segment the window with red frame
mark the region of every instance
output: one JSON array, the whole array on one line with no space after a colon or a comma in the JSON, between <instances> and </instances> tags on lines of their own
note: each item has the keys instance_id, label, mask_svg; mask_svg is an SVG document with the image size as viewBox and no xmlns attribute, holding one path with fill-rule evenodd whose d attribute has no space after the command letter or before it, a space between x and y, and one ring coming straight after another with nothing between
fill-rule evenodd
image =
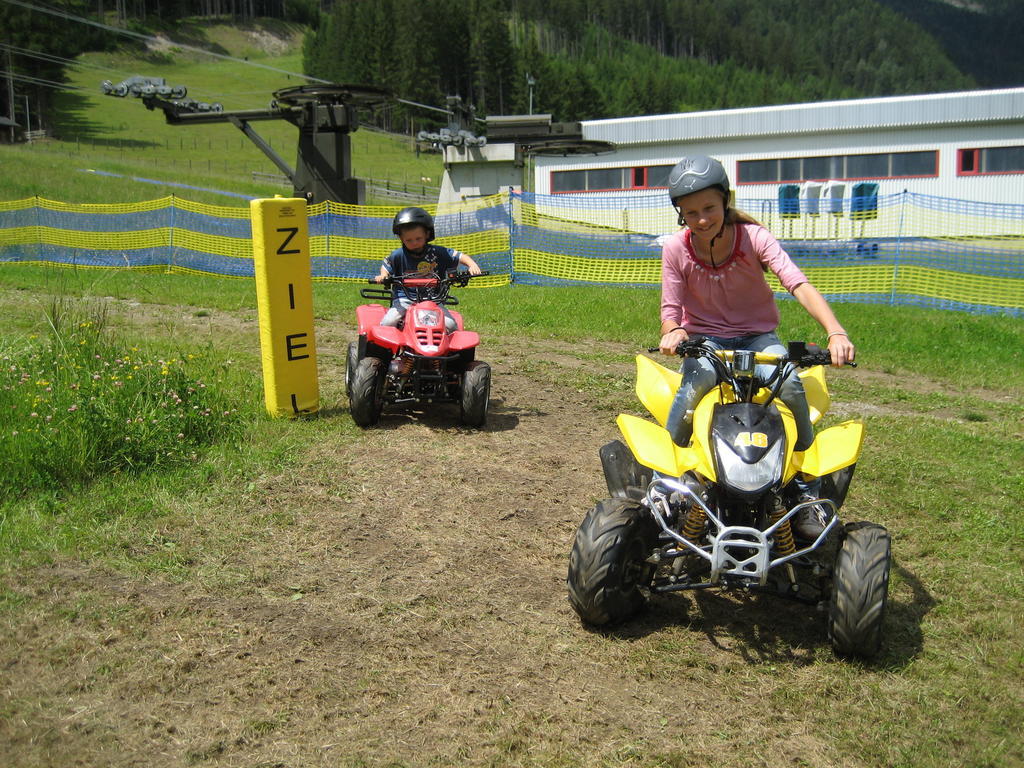
<instances>
[{"instance_id":1,"label":"window with red frame","mask_svg":"<svg viewBox=\"0 0 1024 768\"><path fill-rule=\"evenodd\" d=\"M668 177L673 165L580 169L551 172L551 193L565 193L652 189L668 187Z\"/></svg>"},{"instance_id":2,"label":"window with red frame","mask_svg":"<svg viewBox=\"0 0 1024 768\"><path fill-rule=\"evenodd\" d=\"M799 182L810 180L845 179L849 180L883 178L934 177L938 175L938 153L935 149L923 151L778 158L757 160L742 160L737 163L737 184Z\"/></svg>"},{"instance_id":3,"label":"window with red frame","mask_svg":"<svg viewBox=\"0 0 1024 768\"><path fill-rule=\"evenodd\" d=\"M1009 146L1007 147L998 147L963 149L958 150L957 172L959 176L978 175L988 175L1014 173L1024 173L1024 146Z\"/></svg>"}]
</instances>

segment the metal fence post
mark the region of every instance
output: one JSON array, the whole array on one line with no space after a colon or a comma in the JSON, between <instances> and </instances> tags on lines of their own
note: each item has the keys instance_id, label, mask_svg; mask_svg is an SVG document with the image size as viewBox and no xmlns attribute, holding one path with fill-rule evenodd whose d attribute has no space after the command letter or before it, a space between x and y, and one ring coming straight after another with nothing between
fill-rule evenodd
<instances>
[{"instance_id":1,"label":"metal fence post","mask_svg":"<svg viewBox=\"0 0 1024 768\"><path fill-rule=\"evenodd\" d=\"M904 189L901 196L900 211L896 236L896 244L893 268L893 280L890 298L890 305L896 305L897 286L899 278L899 270L903 239L904 221L908 190Z\"/></svg>"},{"instance_id":2,"label":"metal fence post","mask_svg":"<svg viewBox=\"0 0 1024 768\"><path fill-rule=\"evenodd\" d=\"M516 228L515 205L516 193L513 187L508 187L508 219L509 241L509 272L510 284L515 286L515 240Z\"/></svg>"}]
</instances>

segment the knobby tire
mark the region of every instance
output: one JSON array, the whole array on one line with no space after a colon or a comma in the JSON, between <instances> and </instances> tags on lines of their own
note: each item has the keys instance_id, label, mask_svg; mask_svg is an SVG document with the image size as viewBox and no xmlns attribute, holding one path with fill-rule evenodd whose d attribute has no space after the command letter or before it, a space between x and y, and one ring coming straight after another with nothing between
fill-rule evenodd
<instances>
[{"instance_id":1,"label":"knobby tire","mask_svg":"<svg viewBox=\"0 0 1024 768\"><path fill-rule=\"evenodd\" d=\"M384 364L382 360L372 357L367 357L360 360L353 375L352 386L350 397L350 411L354 422L360 427L368 427L377 423L381 414L384 377Z\"/></svg>"},{"instance_id":2,"label":"knobby tire","mask_svg":"<svg viewBox=\"0 0 1024 768\"><path fill-rule=\"evenodd\" d=\"M869 658L877 654L881 646L882 628L886 608L891 558L891 542L889 533L884 527L869 523L847 524L845 537L840 545L833 577L832 596L829 617L829 637L836 652L842 656Z\"/></svg>"},{"instance_id":3,"label":"knobby tire","mask_svg":"<svg viewBox=\"0 0 1024 768\"><path fill-rule=\"evenodd\" d=\"M621 498L602 500L588 512L578 529L570 556L567 584L569 602L584 622L596 626L620 623L645 606L646 598L640 587L649 586L654 569L646 560L653 548L657 534L648 512L636 502Z\"/></svg>"}]
</instances>

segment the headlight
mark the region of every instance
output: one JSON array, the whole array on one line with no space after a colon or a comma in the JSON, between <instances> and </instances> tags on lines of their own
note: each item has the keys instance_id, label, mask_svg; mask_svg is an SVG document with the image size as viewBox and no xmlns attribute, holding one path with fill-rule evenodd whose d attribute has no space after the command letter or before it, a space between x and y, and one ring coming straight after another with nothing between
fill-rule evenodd
<instances>
[{"instance_id":1,"label":"headlight","mask_svg":"<svg viewBox=\"0 0 1024 768\"><path fill-rule=\"evenodd\" d=\"M780 440L770 447L759 461L749 464L743 461L725 441L715 440L719 469L719 479L727 485L743 493L754 493L760 491L781 479L784 441Z\"/></svg>"},{"instance_id":2,"label":"headlight","mask_svg":"<svg viewBox=\"0 0 1024 768\"><path fill-rule=\"evenodd\" d=\"M416 310L416 324L425 327L433 327L438 325L439 312L435 310Z\"/></svg>"}]
</instances>

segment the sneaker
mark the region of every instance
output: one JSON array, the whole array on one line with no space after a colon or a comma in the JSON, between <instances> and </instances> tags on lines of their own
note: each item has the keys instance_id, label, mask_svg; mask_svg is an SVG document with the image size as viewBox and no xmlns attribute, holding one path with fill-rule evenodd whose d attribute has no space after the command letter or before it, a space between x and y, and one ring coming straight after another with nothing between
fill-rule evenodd
<instances>
[{"instance_id":1,"label":"sneaker","mask_svg":"<svg viewBox=\"0 0 1024 768\"><path fill-rule=\"evenodd\" d=\"M792 528L795 535L800 539L814 541L824 530L829 516L822 504L814 503L807 506L798 511L792 519ZM797 503L813 502L817 500L816 496L807 493L798 495Z\"/></svg>"}]
</instances>

